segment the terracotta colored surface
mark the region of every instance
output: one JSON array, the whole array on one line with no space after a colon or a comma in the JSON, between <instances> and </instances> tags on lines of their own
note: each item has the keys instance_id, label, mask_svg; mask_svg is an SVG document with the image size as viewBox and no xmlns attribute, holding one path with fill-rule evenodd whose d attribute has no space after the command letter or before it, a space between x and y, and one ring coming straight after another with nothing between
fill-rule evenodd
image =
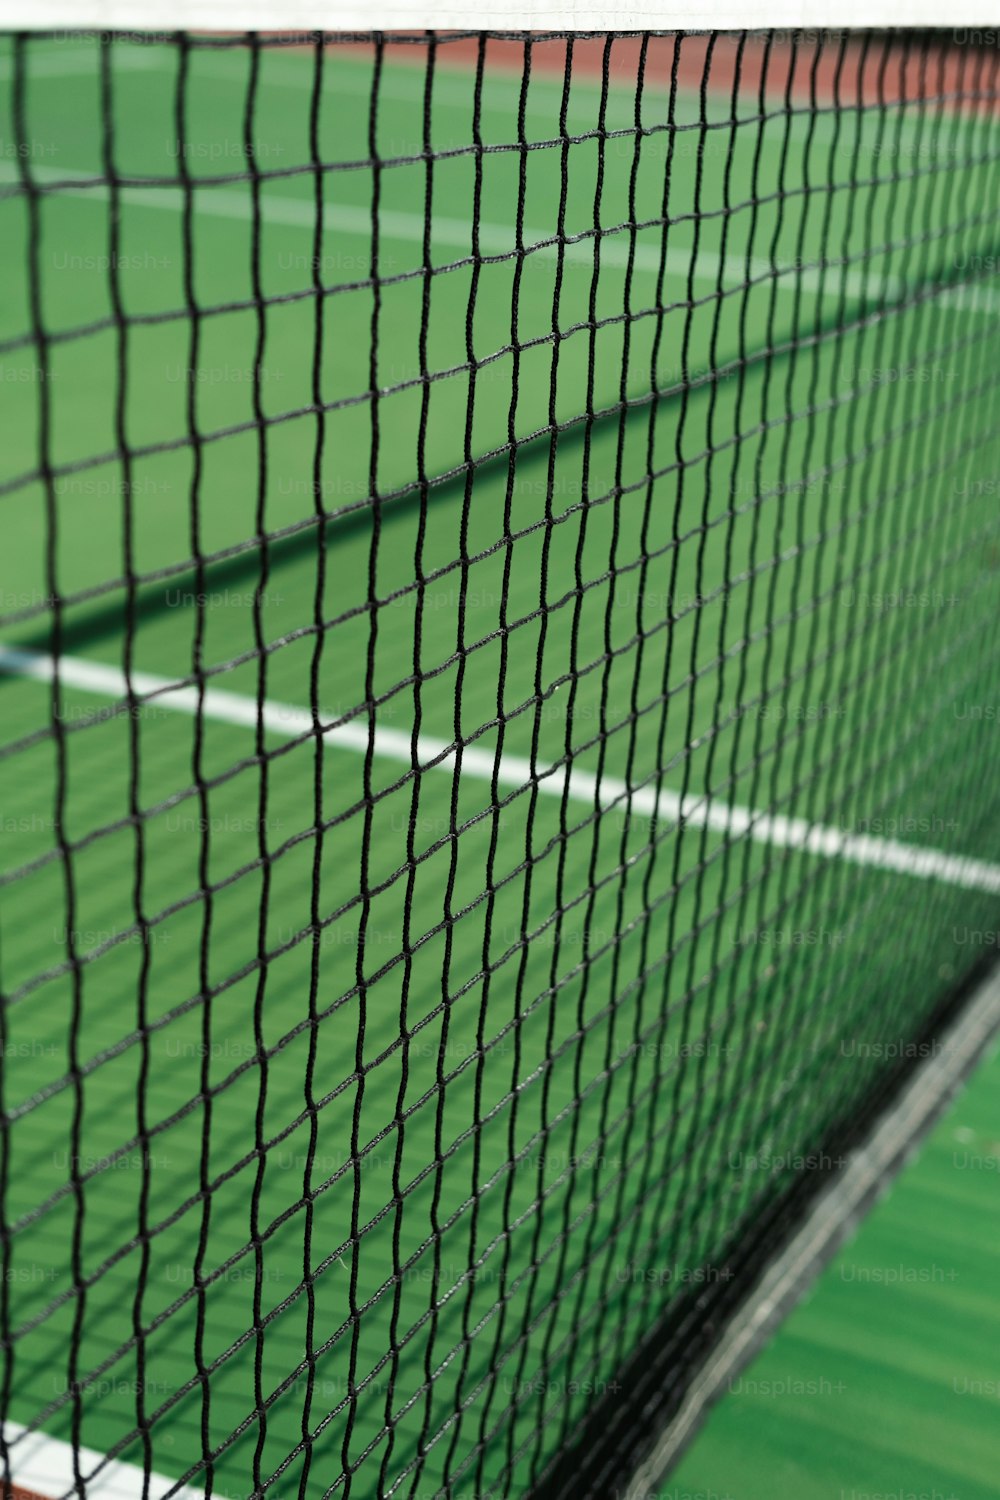
<instances>
[{"instance_id":1,"label":"terracotta colored surface","mask_svg":"<svg viewBox=\"0 0 1000 1500\"><path fill-rule=\"evenodd\" d=\"M712 52L707 87L714 93L731 92L738 67L740 94L757 95L763 76L767 97L784 98L791 77L790 98L800 103L814 96L821 103L867 104L975 93L977 74L982 64L983 51L952 39L976 36L971 32L944 32L928 51L872 35L866 50L863 35L844 33L843 50L820 42L819 33L777 31L768 47L763 33L750 33L742 45L735 33L693 34L681 38L678 82L689 91L701 88L710 45ZM648 86L668 85L678 40L675 36L653 36L647 45L645 75ZM635 78L641 50L640 35L617 37L610 47L609 77L623 84ZM532 71L563 74L568 46L565 37L535 39L530 50ZM585 36L573 40L573 69L588 76L602 76L606 43L603 36ZM487 66L522 73L525 41L490 38L487 47ZM474 65L479 50L478 36L439 34L438 60ZM387 33L387 56L421 66L426 55L425 42L393 40L393 33ZM368 40L333 44L354 50L372 48ZM986 102L969 99L962 107L986 109Z\"/></svg>"}]
</instances>

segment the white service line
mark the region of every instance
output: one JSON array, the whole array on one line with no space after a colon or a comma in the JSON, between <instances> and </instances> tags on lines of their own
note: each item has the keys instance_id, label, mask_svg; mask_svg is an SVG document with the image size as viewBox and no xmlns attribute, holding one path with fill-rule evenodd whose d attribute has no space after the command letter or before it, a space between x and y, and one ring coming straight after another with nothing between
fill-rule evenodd
<instances>
[{"instance_id":1,"label":"white service line","mask_svg":"<svg viewBox=\"0 0 1000 1500\"><path fill-rule=\"evenodd\" d=\"M76 1493L72 1444L37 1431L29 1431L15 1421L7 1420L3 1426L9 1453L12 1480L16 1486L52 1500ZM142 1467L116 1459L107 1460L105 1455L82 1445L78 1451L80 1471L84 1477L87 1500L141 1500L145 1493L149 1500L160 1500L169 1493L172 1500L204 1500L205 1488L177 1487L177 1481L156 1473L150 1473L148 1491L144 1490L145 1475ZM100 1463L105 1466L92 1478L88 1478Z\"/></svg>"},{"instance_id":2,"label":"white service line","mask_svg":"<svg viewBox=\"0 0 1000 1500\"><path fill-rule=\"evenodd\" d=\"M253 220L253 204L245 190L207 187L194 191L195 213L247 222ZM312 201L265 192L260 196L260 215L262 222L306 229L315 225L315 206ZM324 208L324 227L328 232L368 238L372 232L371 208L335 203ZM383 208L378 211L380 237L422 245L425 231L424 214ZM465 258L472 254L471 219L460 219L434 213L432 217L432 243L458 251ZM185 194L177 187L152 188L126 187L120 190L121 201L137 207L182 213ZM516 249L512 227L481 221L479 225L479 250L486 255L512 255ZM601 238L600 258L603 265L624 268L628 263L628 246L623 232ZM558 257L559 245L541 243L552 238L553 231L524 226L523 239L527 252L551 259ZM40 182L93 182L95 173L33 165L32 176ZM564 259L594 265L594 235L564 247ZM721 258L716 253L700 248L695 273L697 279L717 280ZM109 190L105 185L61 188L59 196L104 202ZM636 244L635 264L640 270L659 271L659 248ZM726 270L736 284L745 278L745 262L738 257L726 257ZM0 161L0 183L18 181L16 164ZM683 265L675 274L686 277L690 247L676 246L674 252ZM751 264L752 275L763 275L772 267L761 259ZM778 278L794 275L794 266L778 270ZM816 273L804 273L804 285ZM855 293L864 284L859 276Z\"/></svg>"},{"instance_id":3,"label":"white service line","mask_svg":"<svg viewBox=\"0 0 1000 1500\"><path fill-rule=\"evenodd\" d=\"M535 780L539 794L569 798L592 807L621 805L636 813L750 839L756 842L921 878L936 879L961 887L1000 894L1000 865L868 835L859 835L790 817L648 786L630 792L624 779L563 766L533 768L529 758L505 754L497 767L493 752L471 744L461 751L461 774L489 782L496 772L498 786L516 790ZM70 656L59 658L59 681L65 686L117 700L127 698L127 679L119 668ZM143 698L154 697L160 707L192 715L198 712L198 691L192 686L180 686L171 679L143 672L131 673L132 691ZM246 728L257 727L258 702L249 696L212 688L203 694L202 713L208 718ZM267 732L290 739L311 733L313 722L309 709L265 699L260 711ZM0 645L0 670L48 683L54 678L54 659L49 655ZM417 744L420 771L454 772L456 755L453 742L421 733ZM403 731L377 726L371 741L376 756L412 767L411 737ZM323 731L326 744L364 754L369 749L368 725L350 722Z\"/></svg>"},{"instance_id":4,"label":"white service line","mask_svg":"<svg viewBox=\"0 0 1000 1500\"><path fill-rule=\"evenodd\" d=\"M778 293L822 290L828 299L841 296L842 269L835 261L826 267L782 265L761 257L752 257L749 266L742 256L725 256L700 245L694 270L694 279L718 284L731 291L743 285L748 274L753 279L773 276ZM195 214L250 222L255 214L251 198L241 189L204 187L194 190ZM259 199L261 221L310 230L316 221L313 201L264 192ZM903 282L872 267L847 271L843 286L849 296L858 297L875 293L897 300L905 293ZM370 238L372 219L371 208L332 203L324 208L324 227L329 233ZM985 313L1000 312L1000 294L978 284L945 290L937 300L941 307ZM383 238L423 245L425 222L423 213L379 209L379 232ZM122 187L120 201L137 207L181 213L186 199L182 189L174 187ZM471 220L432 213L432 243L457 251L462 258L472 256ZM512 227L484 221L479 223L479 247L482 254L509 256L516 252ZM625 269L629 262L628 232L623 229L600 238L601 265ZM554 260L560 255L560 244L552 242L553 231L524 225L523 237L526 253ZM563 261L593 267L596 237L589 228L578 232L570 226L567 233L585 232L586 237L561 247ZM39 182L93 182L95 174L34 164L31 175ZM675 241L668 251L668 269L678 282L686 281L692 246ZM660 247L636 242L633 262L636 270L657 274L660 262ZM105 184L61 188L59 196L105 202L110 192ZM20 180L16 164L0 161L0 183ZM642 233L658 233L656 225Z\"/></svg>"}]
</instances>

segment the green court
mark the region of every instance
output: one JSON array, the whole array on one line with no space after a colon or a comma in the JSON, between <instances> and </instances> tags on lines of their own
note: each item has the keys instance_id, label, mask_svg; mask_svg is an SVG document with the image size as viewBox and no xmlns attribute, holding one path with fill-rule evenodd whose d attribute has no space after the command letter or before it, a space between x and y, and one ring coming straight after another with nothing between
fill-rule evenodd
<instances>
[{"instance_id":1,"label":"green court","mask_svg":"<svg viewBox=\"0 0 1000 1500\"><path fill-rule=\"evenodd\" d=\"M486 68L350 47L304 48L115 43L103 80L96 41L31 40L20 73L7 38L0 227L13 252L0 291L5 420L1 663L6 1145L2 1181L11 1417L217 1495L525 1495L647 1329L874 1087L882 1064L845 1046L915 1036L977 955L955 952L954 925L984 928L996 914L996 668L991 637L999 575L996 294L984 265L995 242L1000 118L936 103L809 109L651 80L645 89Z\"/></svg>"},{"instance_id":2,"label":"green court","mask_svg":"<svg viewBox=\"0 0 1000 1500\"><path fill-rule=\"evenodd\" d=\"M778 1484L810 1500L839 1492L856 1500L879 1493L988 1500L994 1486L997 1313L992 1281L992 1249L998 1231L996 1097L999 1059L995 1049L895 1187L825 1273L808 1302L790 1317L771 1347L736 1381L666 1485L664 1495L688 1492L740 1500L765 1500Z\"/></svg>"}]
</instances>

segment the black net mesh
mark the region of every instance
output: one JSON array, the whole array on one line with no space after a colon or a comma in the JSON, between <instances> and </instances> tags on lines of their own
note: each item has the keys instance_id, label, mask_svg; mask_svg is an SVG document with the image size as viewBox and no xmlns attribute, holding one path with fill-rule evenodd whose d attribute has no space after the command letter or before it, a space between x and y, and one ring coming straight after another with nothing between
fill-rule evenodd
<instances>
[{"instance_id":1,"label":"black net mesh","mask_svg":"<svg viewBox=\"0 0 1000 1500\"><path fill-rule=\"evenodd\" d=\"M426 35L408 37L18 35L1 39L8 89L0 171L4 436L0 791L3 825L0 1376L5 1474L23 1481L39 1432L71 1444L64 1494L105 1496L119 1458L140 1470L136 1496L606 1496L627 1471L760 1268L986 957L998 909L998 216L998 54L928 35Z\"/></svg>"}]
</instances>

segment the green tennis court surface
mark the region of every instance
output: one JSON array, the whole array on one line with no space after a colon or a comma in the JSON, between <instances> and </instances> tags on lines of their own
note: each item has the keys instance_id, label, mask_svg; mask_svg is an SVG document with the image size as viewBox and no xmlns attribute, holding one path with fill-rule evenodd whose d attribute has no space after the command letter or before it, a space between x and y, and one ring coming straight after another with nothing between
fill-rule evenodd
<instances>
[{"instance_id":1,"label":"green tennis court surface","mask_svg":"<svg viewBox=\"0 0 1000 1500\"><path fill-rule=\"evenodd\" d=\"M982 266L995 239L998 125L990 111L916 102L815 111L654 83L642 92L550 77L417 64L334 48L317 83L309 49L115 44L103 80L97 44L49 40L3 50L15 97L0 216L14 255L4 285L3 801L6 1106L10 1417L220 1494L525 1494L654 1320L879 1082L880 1058L845 1060L845 1044L915 1035L962 976L951 928L988 925L998 905L994 617L998 583L996 295ZM53 718L51 652L65 660Z\"/></svg>"},{"instance_id":2,"label":"green tennis court surface","mask_svg":"<svg viewBox=\"0 0 1000 1500\"><path fill-rule=\"evenodd\" d=\"M772 1344L735 1383L662 1490L665 1497L689 1493L749 1500L772 1495L777 1484L809 1500L835 1495L855 1500L878 1494L902 1497L924 1495L940 1500L984 1500L994 1492L998 1310L991 1269L998 1230L996 1095L999 1057L994 1050L894 1188L828 1269L807 1302L790 1317Z\"/></svg>"}]
</instances>

